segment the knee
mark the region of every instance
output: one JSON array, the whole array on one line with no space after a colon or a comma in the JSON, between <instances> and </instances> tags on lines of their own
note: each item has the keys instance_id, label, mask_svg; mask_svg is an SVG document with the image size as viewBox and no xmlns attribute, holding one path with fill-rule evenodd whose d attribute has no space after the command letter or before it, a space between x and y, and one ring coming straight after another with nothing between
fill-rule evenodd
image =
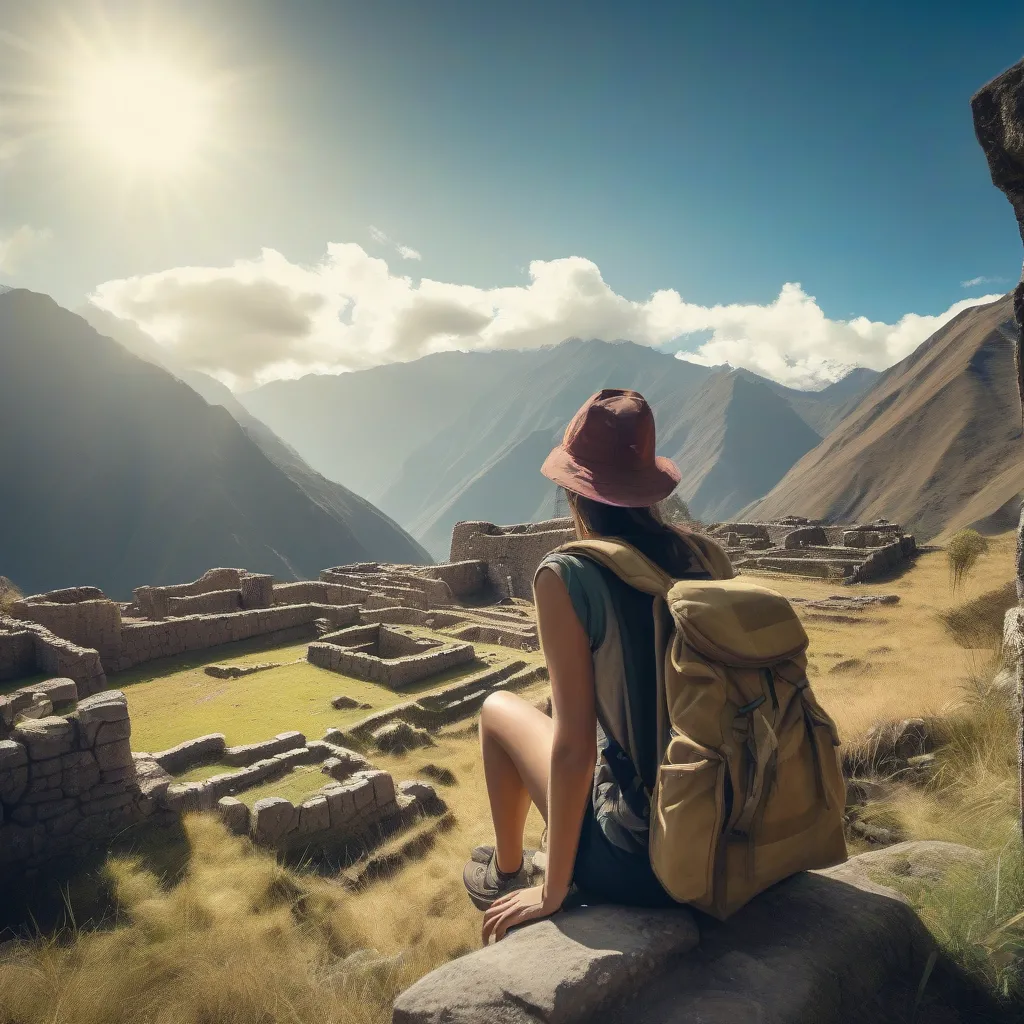
<instances>
[{"instance_id":1,"label":"knee","mask_svg":"<svg viewBox=\"0 0 1024 1024\"><path fill-rule=\"evenodd\" d=\"M487 696L481 705L480 716L480 728L482 732L494 732L501 722L508 718L511 704L516 700L516 696L505 691L496 691Z\"/></svg>"}]
</instances>

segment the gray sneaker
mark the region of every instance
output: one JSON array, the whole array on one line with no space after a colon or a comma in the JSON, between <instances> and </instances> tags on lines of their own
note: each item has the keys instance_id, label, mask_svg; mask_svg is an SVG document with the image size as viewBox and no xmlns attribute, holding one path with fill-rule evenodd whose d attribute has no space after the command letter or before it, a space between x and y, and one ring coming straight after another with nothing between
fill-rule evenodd
<instances>
[{"instance_id":1,"label":"gray sneaker","mask_svg":"<svg viewBox=\"0 0 1024 1024\"><path fill-rule=\"evenodd\" d=\"M479 845L473 849L471 856L471 860L478 863L485 864L489 861L494 852L495 848L493 845ZM533 860L538 851L533 849L524 849L524 863L529 870Z\"/></svg>"},{"instance_id":2,"label":"gray sneaker","mask_svg":"<svg viewBox=\"0 0 1024 1024\"><path fill-rule=\"evenodd\" d=\"M471 900L478 909L487 910L496 900L513 891L530 887L531 883L525 854L520 869L513 873L505 873L498 870L496 859L493 852L485 864L471 858L464 870L464 883Z\"/></svg>"}]
</instances>

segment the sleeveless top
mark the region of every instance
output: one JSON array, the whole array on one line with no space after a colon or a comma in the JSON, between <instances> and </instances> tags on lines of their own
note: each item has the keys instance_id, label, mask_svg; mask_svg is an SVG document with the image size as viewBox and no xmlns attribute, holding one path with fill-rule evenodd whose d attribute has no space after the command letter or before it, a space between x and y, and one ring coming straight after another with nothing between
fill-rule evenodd
<instances>
[{"instance_id":1,"label":"sleeveless top","mask_svg":"<svg viewBox=\"0 0 1024 1024\"><path fill-rule=\"evenodd\" d=\"M625 584L612 571L583 556L556 552L546 555L537 567L553 569L566 587L577 616L587 636L593 659L597 716L598 759L595 768L592 802L595 819L608 841L628 853L647 855L649 824L649 802L645 791L652 792L662 751L658 750L656 675L654 639L653 598ZM687 578L712 578L697 565L687 574Z\"/></svg>"}]
</instances>

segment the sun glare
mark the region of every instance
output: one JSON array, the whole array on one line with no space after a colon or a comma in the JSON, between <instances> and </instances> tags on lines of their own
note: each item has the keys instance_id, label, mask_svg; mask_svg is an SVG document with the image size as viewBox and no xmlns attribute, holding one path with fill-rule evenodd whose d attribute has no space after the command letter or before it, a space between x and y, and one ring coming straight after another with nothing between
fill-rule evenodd
<instances>
[{"instance_id":1,"label":"sun glare","mask_svg":"<svg viewBox=\"0 0 1024 1024\"><path fill-rule=\"evenodd\" d=\"M212 103L211 91L198 81L172 67L155 60L136 58L97 63L84 69L76 85L73 103L75 119L86 140L123 168L155 174L178 173L197 157L207 136Z\"/></svg>"}]
</instances>

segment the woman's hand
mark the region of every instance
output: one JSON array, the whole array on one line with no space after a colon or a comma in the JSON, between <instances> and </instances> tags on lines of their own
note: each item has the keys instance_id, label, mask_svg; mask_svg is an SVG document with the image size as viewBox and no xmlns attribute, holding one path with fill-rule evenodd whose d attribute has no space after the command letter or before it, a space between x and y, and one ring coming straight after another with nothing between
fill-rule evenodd
<instances>
[{"instance_id":1,"label":"woman's hand","mask_svg":"<svg viewBox=\"0 0 1024 1024\"><path fill-rule=\"evenodd\" d=\"M553 896L545 897L543 884L529 888L516 890L498 899L484 914L482 933L483 944L487 945L492 935L496 942L501 940L509 928L534 920L545 918L559 910L564 900L564 895L556 902Z\"/></svg>"}]
</instances>

